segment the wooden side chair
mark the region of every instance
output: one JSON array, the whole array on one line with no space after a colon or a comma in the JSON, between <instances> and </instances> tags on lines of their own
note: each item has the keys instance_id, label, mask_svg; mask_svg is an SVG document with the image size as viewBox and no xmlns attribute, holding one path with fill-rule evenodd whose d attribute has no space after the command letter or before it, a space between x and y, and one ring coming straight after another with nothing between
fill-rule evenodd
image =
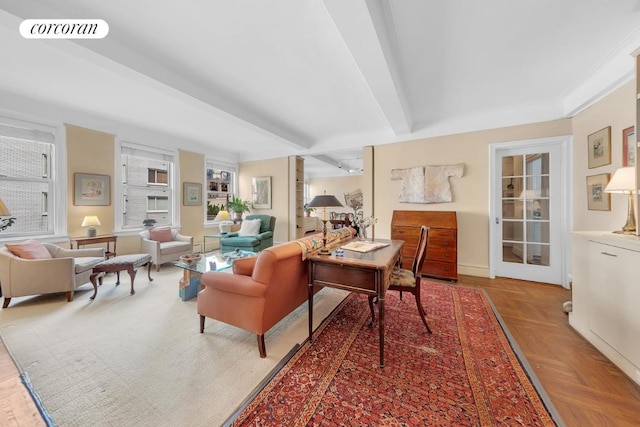
<instances>
[{"instance_id":1,"label":"wooden side chair","mask_svg":"<svg viewBox=\"0 0 640 427\"><path fill-rule=\"evenodd\" d=\"M391 275L389 290L396 291L400 291L400 299L403 292L408 292L413 294L415 298L417 307L422 321L426 328L428 333L432 332L426 320L426 313L420 301L421 297L420 291L421 287L421 269L425 259L428 245L429 227L422 225L420 232L416 254L413 261L411 270L404 269L399 267L394 268ZM375 320L373 305L374 296L369 296L369 304L372 316L371 326Z\"/></svg>"}]
</instances>

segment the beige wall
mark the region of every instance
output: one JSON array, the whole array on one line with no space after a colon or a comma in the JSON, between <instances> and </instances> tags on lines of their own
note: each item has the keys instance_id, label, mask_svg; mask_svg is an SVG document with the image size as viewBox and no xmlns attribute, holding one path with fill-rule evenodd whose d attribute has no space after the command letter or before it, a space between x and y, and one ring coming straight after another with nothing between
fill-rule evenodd
<instances>
[{"instance_id":1,"label":"beige wall","mask_svg":"<svg viewBox=\"0 0 640 427\"><path fill-rule=\"evenodd\" d=\"M343 204L345 204L344 194L352 192L358 189L363 190L363 175L353 175L349 176L322 178L317 178L309 179L309 195L310 199L318 195L322 195L326 190L326 194L333 195ZM342 208L334 208L328 209L328 211L343 212L352 212L354 211L350 208L346 206ZM312 214L322 219L322 212L317 211Z\"/></svg>"},{"instance_id":2,"label":"beige wall","mask_svg":"<svg viewBox=\"0 0 640 427\"><path fill-rule=\"evenodd\" d=\"M271 176L272 196L272 209L256 209L250 206L250 210L249 214L262 214L271 215L276 217L276 223L274 235L274 243L284 242L289 240L289 195L290 188L289 169L289 162L287 157L258 161L244 162L239 165L239 196L244 200L252 200L252 177L258 177Z\"/></svg>"},{"instance_id":3,"label":"beige wall","mask_svg":"<svg viewBox=\"0 0 640 427\"><path fill-rule=\"evenodd\" d=\"M631 81L613 93L572 118L574 139L573 144L574 169L573 178L573 229L578 231L595 230L606 230L611 231L622 228L626 221L628 198L620 194L611 194L611 211L596 211L587 209L586 177L603 173L613 174L617 168L622 167L622 130L635 124L635 81ZM588 135L608 126L611 126L611 148L612 164L588 170L587 149Z\"/></svg>"},{"instance_id":4,"label":"beige wall","mask_svg":"<svg viewBox=\"0 0 640 427\"><path fill-rule=\"evenodd\" d=\"M86 236L86 229L80 226L85 215L97 215L101 223L97 230L97 234L111 234L114 230L113 176L114 172L114 151L115 139L113 135L70 125L66 125L67 153L67 218L68 234L73 237ZM111 200L109 206L75 206L74 201L74 173L106 175L110 177Z\"/></svg>"},{"instance_id":5,"label":"beige wall","mask_svg":"<svg viewBox=\"0 0 640 427\"><path fill-rule=\"evenodd\" d=\"M179 160L180 180L178 195L180 202L180 221L182 234L194 237L194 244L203 243L204 228L206 201L206 192L204 189L204 176L205 160L203 154L179 150ZM202 198L204 204L197 206L185 206L183 202L183 182L197 183L201 184L203 189ZM195 250L203 250L196 247Z\"/></svg>"},{"instance_id":6,"label":"beige wall","mask_svg":"<svg viewBox=\"0 0 640 427\"><path fill-rule=\"evenodd\" d=\"M489 144L503 142L523 140L571 134L571 120L558 120L554 121L434 138L378 146L374 147L374 215L379 221L374 228L375 237L389 238L391 218L393 210L419 210L456 211L458 220L458 258L459 274L465 274L488 277L489 273L489 226L488 221L489 203ZM453 196L453 203L429 204L400 203L398 199L401 183L390 179L392 169L429 165L446 165L464 162L464 175L460 178L450 178Z\"/></svg>"}]
</instances>

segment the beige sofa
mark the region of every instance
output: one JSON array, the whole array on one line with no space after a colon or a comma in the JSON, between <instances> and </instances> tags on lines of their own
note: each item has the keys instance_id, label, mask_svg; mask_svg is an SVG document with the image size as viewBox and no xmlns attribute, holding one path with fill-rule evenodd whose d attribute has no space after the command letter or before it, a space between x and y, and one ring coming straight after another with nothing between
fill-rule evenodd
<instances>
[{"instance_id":1,"label":"beige sofa","mask_svg":"<svg viewBox=\"0 0 640 427\"><path fill-rule=\"evenodd\" d=\"M305 260L306 255L318 249L321 244L321 234L273 246L263 250L255 257L236 260L233 265L233 275L226 272L209 272L202 275L201 282L204 288L197 296L197 311L200 316L200 333L204 332L205 318L210 318L256 333L260 357L266 357L264 334L282 319L308 299L308 264ZM352 227L328 232L328 247L352 238L356 231Z\"/></svg>"},{"instance_id":2,"label":"beige sofa","mask_svg":"<svg viewBox=\"0 0 640 427\"><path fill-rule=\"evenodd\" d=\"M167 241L159 241L151 239L149 229L139 233L141 239L141 243L140 247L141 253L145 253L151 255L152 263L156 265L156 271L160 271L160 265L166 262L174 261L178 260L180 256L193 253L193 237L180 234L177 230L171 230L171 240Z\"/></svg>"},{"instance_id":3,"label":"beige sofa","mask_svg":"<svg viewBox=\"0 0 640 427\"><path fill-rule=\"evenodd\" d=\"M93 268L97 264L105 260L105 248L67 249L48 243L43 243L52 258L48 259L24 259L13 254L5 247L0 248L0 288L4 299L3 308L8 307L12 297L66 292L68 302L72 301L75 289L88 282Z\"/></svg>"}]
</instances>

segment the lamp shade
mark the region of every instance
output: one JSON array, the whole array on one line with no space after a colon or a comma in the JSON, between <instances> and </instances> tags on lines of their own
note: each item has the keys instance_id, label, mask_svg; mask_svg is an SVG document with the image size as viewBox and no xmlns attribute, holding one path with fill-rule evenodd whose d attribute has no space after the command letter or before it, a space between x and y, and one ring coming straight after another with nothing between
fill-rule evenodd
<instances>
[{"instance_id":1,"label":"lamp shade","mask_svg":"<svg viewBox=\"0 0 640 427\"><path fill-rule=\"evenodd\" d=\"M613 193L627 193L632 192L636 189L636 184L635 167L624 167L617 169L605 189L606 192Z\"/></svg>"},{"instance_id":2,"label":"lamp shade","mask_svg":"<svg viewBox=\"0 0 640 427\"><path fill-rule=\"evenodd\" d=\"M11 215L8 209L1 199L0 200L0 216L9 216Z\"/></svg>"},{"instance_id":3,"label":"lamp shade","mask_svg":"<svg viewBox=\"0 0 640 427\"><path fill-rule=\"evenodd\" d=\"M333 195L329 195L323 194L325 195L319 195L314 197L312 201L307 204L307 207L311 208L332 207L343 207L342 203Z\"/></svg>"},{"instance_id":4,"label":"lamp shade","mask_svg":"<svg viewBox=\"0 0 640 427\"><path fill-rule=\"evenodd\" d=\"M216 216L214 220L215 221L227 221L231 220L231 217L229 212L225 210L220 210Z\"/></svg>"},{"instance_id":5,"label":"lamp shade","mask_svg":"<svg viewBox=\"0 0 640 427\"><path fill-rule=\"evenodd\" d=\"M97 216L93 215L94 216L85 216L81 225L82 227L91 226L100 226L101 224Z\"/></svg>"}]
</instances>

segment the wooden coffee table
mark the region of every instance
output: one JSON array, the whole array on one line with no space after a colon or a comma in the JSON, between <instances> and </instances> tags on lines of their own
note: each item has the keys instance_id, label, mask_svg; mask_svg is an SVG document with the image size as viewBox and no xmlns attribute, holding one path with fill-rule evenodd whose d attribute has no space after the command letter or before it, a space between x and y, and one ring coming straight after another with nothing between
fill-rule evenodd
<instances>
[{"instance_id":1,"label":"wooden coffee table","mask_svg":"<svg viewBox=\"0 0 640 427\"><path fill-rule=\"evenodd\" d=\"M94 295L89 299L94 299L97 294L97 280L101 285L104 274L110 272L115 272L117 276L116 286L120 284L120 271L127 271L130 277L131 285L131 295L135 294L134 284L137 268L142 266L147 265L149 282L153 280L150 275L152 263L150 254L131 254L129 255L120 255L104 261L94 266L90 278L90 280L94 288Z\"/></svg>"}]
</instances>

